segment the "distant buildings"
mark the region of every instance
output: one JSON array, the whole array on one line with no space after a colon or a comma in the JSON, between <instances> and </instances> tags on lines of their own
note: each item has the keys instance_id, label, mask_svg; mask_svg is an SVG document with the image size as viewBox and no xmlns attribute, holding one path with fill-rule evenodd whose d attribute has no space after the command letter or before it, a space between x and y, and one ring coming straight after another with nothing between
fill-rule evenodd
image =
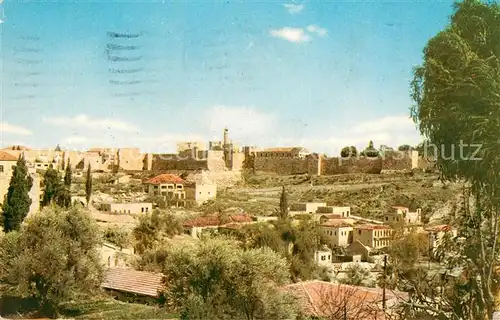
<instances>
[{"instance_id":1,"label":"distant buildings","mask_svg":"<svg viewBox=\"0 0 500 320\"><path fill-rule=\"evenodd\" d=\"M100 211L105 211L116 214L139 214L150 213L152 212L153 204L151 203L103 203L100 207Z\"/></svg>"},{"instance_id":2,"label":"distant buildings","mask_svg":"<svg viewBox=\"0 0 500 320\"><path fill-rule=\"evenodd\" d=\"M397 223L399 222L407 224L421 224L421 209L418 209L414 212L410 212L409 207L395 206L391 208L395 211L393 211L385 214L383 218L385 223Z\"/></svg>"}]
</instances>

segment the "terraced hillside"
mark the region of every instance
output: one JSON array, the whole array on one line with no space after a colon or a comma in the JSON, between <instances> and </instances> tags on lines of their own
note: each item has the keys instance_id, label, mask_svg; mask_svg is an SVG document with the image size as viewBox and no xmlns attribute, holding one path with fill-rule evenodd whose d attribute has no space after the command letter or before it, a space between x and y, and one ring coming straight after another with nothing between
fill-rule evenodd
<instances>
[{"instance_id":1,"label":"terraced hillside","mask_svg":"<svg viewBox=\"0 0 500 320\"><path fill-rule=\"evenodd\" d=\"M252 175L245 175L245 184L238 187L229 188L220 192L216 201L209 204L202 209L207 211L223 209L231 207L240 207L250 213L261 215L272 215L279 203L281 186L285 185L289 195L289 202L300 201L318 201L325 202L329 205L351 206L353 214L365 217L378 218L393 205L401 205L408 206L413 210L418 207L422 208L424 219L429 217L437 211L446 212L456 198L460 191L460 186L456 184L444 184L440 182L436 174L416 173L396 173L379 175L361 174L312 177L307 175L289 176L266 175L262 174Z\"/></svg>"}]
</instances>

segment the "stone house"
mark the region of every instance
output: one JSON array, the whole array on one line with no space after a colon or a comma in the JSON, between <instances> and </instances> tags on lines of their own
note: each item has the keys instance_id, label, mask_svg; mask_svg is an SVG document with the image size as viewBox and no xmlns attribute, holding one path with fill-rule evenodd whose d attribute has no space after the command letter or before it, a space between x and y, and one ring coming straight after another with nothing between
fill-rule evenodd
<instances>
[{"instance_id":1,"label":"stone house","mask_svg":"<svg viewBox=\"0 0 500 320\"><path fill-rule=\"evenodd\" d=\"M177 175L171 174L161 174L142 182L146 187L146 191L149 195L153 196L157 196L161 197L167 201L167 203L175 203L176 206L185 206L186 192L184 187L185 181Z\"/></svg>"},{"instance_id":2,"label":"stone house","mask_svg":"<svg viewBox=\"0 0 500 320\"><path fill-rule=\"evenodd\" d=\"M395 223L402 222L406 224L417 224L421 223L421 208L418 209L414 212L410 212L409 207L395 206L391 208L394 210L385 214L383 218L384 223Z\"/></svg>"},{"instance_id":3,"label":"stone house","mask_svg":"<svg viewBox=\"0 0 500 320\"><path fill-rule=\"evenodd\" d=\"M217 193L217 185L213 182L209 180L203 171L201 174L195 177L194 182L188 183L185 184L186 199L195 201L198 205L202 204L207 201L211 200L216 199Z\"/></svg>"},{"instance_id":4,"label":"stone house","mask_svg":"<svg viewBox=\"0 0 500 320\"><path fill-rule=\"evenodd\" d=\"M361 257L361 261L368 261L371 252L371 248L366 246L359 241L360 240L356 240L349 244L346 248L346 252L348 256L359 256Z\"/></svg>"},{"instance_id":5,"label":"stone house","mask_svg":"<svg viewBox=\"0 0 500 320\"><path fill-rule=\"evenodd\" d=\"M352 242L353 236L353 228L352 224L347 221L343 219L334 219L323 222L318 226L322 232L328 240L328 244L334 246L346 246Z\"/></svg>"},{"instance_id":6,"label":"stone house","mask_svg":"<svg viewBox=\"0 0 500 320\"><path fill-rule=\"evenodd\" d=\"M332 214L339 215L343 218L347 218L350 216L351 208L349 207L328 206L319 206L317 209L317 213L322 214Z\"/></svg>"},{"instance_id":7,"label":"stone house","mask_svg":"<svg viewBox=\"0 0 500 320\"><path fill-rule=\"evenodd\" d=\"M323 248L319 250L316 250L314 256L314 260L318 265L323 266L328 266L332 264L333 255L332 250L331 250L327 248Z\"/></svg>"},{"instance_id":8,"label":"stone house","mask_svg":"<svg viewBox=\"0 0 500 320\"><path fill-rule=\"evenodd\" d=\"M304 203L297 203L293 204L289 207L291 212L304 213L308 213L312 214L317 212L318 207L325 207L327 203L317 202L308 202Z\"/></svg>"},{"instance_id":9,"label":"stone house","mask_svg":"<svg viewBox=\"0 0 500 320\"><path fill-rule=\"evenodd\" d=\"M353 241L358 241L364 245L369 247L373 249L378 249L383 248L389 246L392 240L393 229L391 227L383 225L359 225L354 227L353 236Z\"/></svg>"},{"instance_id":10,"label":"stone house","mask_svg":"<svg viewBox=\"0 0 500 320\"><path fill-rule=\"evenodd\" d=\"M103 203L100 207L100 211L106 211L111 213L120 214L120 213L127 214L135 214L148 213L152 212L153 207L152 203Z\"/></svg>"}]
</instances>

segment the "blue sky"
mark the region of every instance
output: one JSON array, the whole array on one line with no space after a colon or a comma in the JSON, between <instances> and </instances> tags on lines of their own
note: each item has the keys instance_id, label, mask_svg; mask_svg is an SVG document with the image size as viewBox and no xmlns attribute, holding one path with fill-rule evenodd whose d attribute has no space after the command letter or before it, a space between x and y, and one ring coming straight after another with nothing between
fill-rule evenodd
<instances>
[{"instance_id":1,"label":"blue sky","mask_svg":"<svg viewBox=\"0 0 500 320\"><path fill-rule=\"evenodd\" d=\"M136 146L146 151L174 151L176 141L219 139L225 125L229 128L231 138L241 145L271 146L276 145L302 145L312 150L333 155L344 145L365 146L371 138L377 146L420 142L419 134L408 117L411 104L409 89L412 68L421 62L423 49L428 39L444 28L452 11L452 2L318 1L290 2L268 1L14 1L5 0L0 6L2 100L2 145L23 144L32 147L53 147L58 143L64 148L83 149L93 146ZM111 38L108 32L139 36L135 38ZM128 70L128 74L110 72Z\"/></svg>"}]
</instances>

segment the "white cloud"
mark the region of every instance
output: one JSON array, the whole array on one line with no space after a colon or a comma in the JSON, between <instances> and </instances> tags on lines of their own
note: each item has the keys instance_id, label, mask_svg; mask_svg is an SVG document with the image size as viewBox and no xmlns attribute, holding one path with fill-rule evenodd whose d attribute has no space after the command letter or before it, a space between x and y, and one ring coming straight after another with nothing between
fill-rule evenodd
<instances>
[{"instance_id":1,"label":"white cloud","mask_svg":"<svg viewBox=\"0 0 500 320\"><path fill-rule=\"evenodd\" d=\"M321 37L327 36L326 35L328 31L327 30L327 29L321 27L317 25L309 25L307 28L307 29L310 33L314 33Z\"/></svg>"},{"instance_id":2,"label":"white cloud","mask_svg":"<svg viewBox=\"0 0 500 320\"><path fill-rule=\"evenodd\" d=\"M19 135L31 135L32 133L31 131L27 129L20 126L13 125L6 122L1 122L0 125L0 131L3 133L7 133Z\"/></svg>"},{"instance_id":3,"label":"white cloud","mask_svg":"<svg viewBox=\"0 0 500 320\"><path fill-rule=\"evenodd\" d=\"M362 122L357 125L353 128L351 132L358 134L372 132L376 132L399 129L412 128L410 127L416 128L411 118L407 116L389 116L378 119L369 121Z\"/></svg>"},{"instance_id":4,"label":"white cloud","mask_svg":"<svg viewBox=\"0 0 500 320\"><path fill-rule=\"evenodd\" d=\"M276 38L280 38L295 43L306 42L310 40L310 37L305 33L304 29L300 28L296 28L284 27L285 28L271 30L270 35Z\"/></svg>"},{"instance_id":5,"label":"white cloud","mask_svg":"<svg viewBox=\"0 0 500 320\"><path fill-rule=\"evenodd\" d=\"M81 114L73 117L55 117L43 118L44 122L58 126L79 127L91 129L101 129L123 131L137 131L138 129L135 125L131 124L119 119L109 118L91 118L85 114Z\"/></svg>"},{"instance_id":6,"label":"white cloud","mask_svg":"<svg viewBox=\"0 0 500 320\"><path fill-rule=\"evenodd\" d=\"M295 14L299 13L304 9L304 5L302 4L283 4L283 5L287 10L290 14Z\"/></svg>"},{"instance_id":7,"label":"white cloud","mask_svg":"<svg viewBox=\"0 0 500 320\"><path fill-rule=\"evenodd\" d=\"M78 136L74 135L76 136L70 136L64 139L63 139L62 143L65 145L80 145L85 144L85 145L90 142L90 139L87 138L82 136Z\"/></svg>"}]
</instances>

